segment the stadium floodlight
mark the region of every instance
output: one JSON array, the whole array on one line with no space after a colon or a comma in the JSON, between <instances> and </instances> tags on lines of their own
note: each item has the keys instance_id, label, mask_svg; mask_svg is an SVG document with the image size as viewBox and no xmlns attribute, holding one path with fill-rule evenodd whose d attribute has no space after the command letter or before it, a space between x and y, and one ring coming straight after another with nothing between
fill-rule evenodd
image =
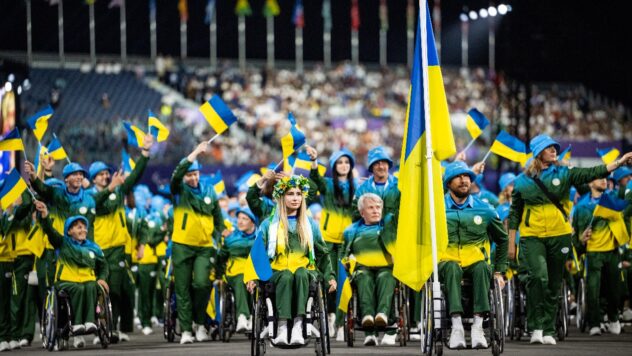
<instances>
[{"instance_id":1,"label":"stadium floodlight","mask_svg":"<svg viewBox=\"0 0 632 356\"><path fill-rule=\"evenodd\" d=\"M461 13L459 17L461 22L467 22L469 19L467 14L463 13Z\"/></svg>"},{"instance_id":2,"label":"stadium floodlight","mask_svg":"<svg viewBox=\"0 0 632 356\"><path fill-rule=\"evenodd\" d=\"M488 13L487 9L483 8L479 10L479 14L482 19L487 18L488 14Z\"/></svg>"},{"instance_id":3,"label":"stadium floodlight","mask_svg":"<svg viewBox=\"0 0 632 356\"><path fill-rule=\"evenodd\" d=\"M504 4L500 4L498 7L498 13L501 15L505 15L508 11L508 6Z\"/></svg>"},{"instance_id":4,"label":"stadium floodlight","mask_svg":"<svg viewBox=\"0 0 632 356\"><path fill-rule=\"evenodd\" d=\"M469 12L469 18L472 20L477 20L478 18L478 14L474 11L473 10Z\"/></svg>"},{"instance_id":5,"label":"stadium floodlight","mask_svg":"<svg viewBox=\"0 0 632 356\"><path fill-rule=\"evenodd\" d=\"M10 82L14 82L15 80L15 75L12 73L11 72L8 76L8 81Z\"/></svg>"},{"instance_id":6,"label":"stadium floodlight","mask_svg":"<svg viewBox=\"0 0 632 356\"><path fill-rule=\"evenodd\" d=\"M20 86L18 86L17 90L17 94L20 95L22 94L22 87Z\"/></svg>"},{"instance_id":7,"label":"stadium floodlight","mask_svg":"<svg viewBox=\"0 0 632 356\"><path fill-rule=\"evenodd\" d=\"M10 82L6 82L4 86L4 88L6 92L10 92L12 89L12 83Z\"/></svg>"},{"instance_id":8,"label":"stadium floodlight","mask_svg":"<svg viewBox=\"0 0 632 356\"><path fill-rule=\"evenodd\" d=\"M497 16L498 12L496 8L497 7L491 6L488 8L488 12L489 16L493 17Z\"/></svg>"}]
</instances>

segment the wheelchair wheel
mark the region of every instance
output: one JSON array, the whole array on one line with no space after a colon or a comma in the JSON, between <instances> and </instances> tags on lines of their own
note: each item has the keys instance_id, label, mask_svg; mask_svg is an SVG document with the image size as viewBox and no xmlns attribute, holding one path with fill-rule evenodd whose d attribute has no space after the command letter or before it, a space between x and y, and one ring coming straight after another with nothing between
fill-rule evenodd
<instances>
[{"instance_id":1,"label":"wheelchair wheel","mask_svg":"<svg viewBox=\"0 0 632 356\"><path fill-rule=\"evenodd\" d=\"M514 332L514 317L515 309L514 311L515 298L514 283L513 279L508 279L505 287L503 291L504 306L505 324L505 335L509 336L512 341L515 335Z\"/></svg>"},{"instance_id":2,"label":"wheelchair wheel","mask_svg":"<svg viewBox=\"0 0 632 356\"><path fill-rule=\"evenodd\" d=\"M49 351L53 351L58 337L57 323L58 307L58 302L55 289L53 286L48 292L43 308L41 324L40 327L41 331L43 348L47 349Z\"/></svg>"},{"instance_id":3,"label":"wheelchair wheel","mask_svg":"<svg viewBox=\"0 0 632 356\"><path fill-rule=\"evenodd\" d=\"M559 341L563 341L567 335L568 329L568 322L567 324L568 316L568 310L567 287L565 282L563 282L560 293L558 309L556 319L556 330Z\"/></svg>"},{"instance_id":4,"label":"wheelchair wheel","mask_svg":"<svg viewBox=\"0 0 632 356\"><path fill-rule=\"evenodd\" d=\"M232 336L235 313L234 308L234 295L226 285L222 284L221 289L221 294L219 310L220 310L221 319L218 324L218 330L220 338L222 342L229 342L231 336Z\"/></svg>"},{"instance_id":5,"label":"wheelchair wheel","mask_svg":"<svg viewBox=\"0 0 632 356\"><path fill-rule=\"evenodd\" d=\"M312 317L313 321L317 321L320 337L316 339L315 345L316 351L316 355L321 356L327 354L327 341L328 337L327 322L327 318L322 288L319 283L317 288L316 295L316 301L314 311Z\"/></svg>"},{"instance_id":6,"label":"wheelchair wheel","mask_svg":"<svg viewBox=\"0 0 632 356\"><path fill-rule=\"evenodd\" d=\"M409 325L408 293L408 289L402 283L397 290L398 296L397 298L398 302L397 310L399 314L398 326L398 330L400 346L406 346L409 335L408 329Z\"/></svg>"},{"instance_id":7,"label":"wheelchair wheel","mask_svg":"<svg viewBox=\"0 0 632 356\"><path fill-rule=\"evenodd\" d=\"M426 356L432 355L433 349L433 338L434 334L433 329L434 322L433 321L433 309L432 305L433 301L432 296L432 287L430 283L426 283L421 292L421 309L420 311L421 315L420 330L422 354Z\"/></svg>"},{"instance_id":8,"label":"wheelchair wheel","mask_svg":"<svg viewBox=\"0 0 632 356\"><path fill-rule=\"evenodd\" d=\"M163 330L164 338L169 342L174 342L176 334L177 313L176 308L175 284L171 280L166 289L165 293L164 304L164 323Z\"/></svg>"},{"instance_id":9,"label":"wheelchair wheel","mask_svg":"<svg viewBox=\"0 0 632 356\"><path fill-rule=\"evenodd\" d=\"M253 317L253 324L251 342L251 356L258 356L265 355L266 349L265 340L261 336L262 331L266 325L267 315L266 307L265 307L261 290L257 288L254 298ZM268 332L272 332L270 329Z\"/></svg>"},{"instance_id":10,"label":"wheelchair wheel","mask_svg":"<svg viewBox=\"0 0 632 356\"><path fill-rule=\"evenodd\" d=\"M504 321L502 297L502 291L499 282L494 278L492 287L490 291L490 334L492 353L495 356L500 355L504 349Z\"/></svg>"},{"instance_id":11,"label":"wheelchair wheel","mask_svg":"<svg viewBox=\"0 0 632 356\"><path fill-rule=\"evenodd\" d=\"M355 329L355 316L356 298L356 294L353 294L348 304L347 311L344 315L344 334L346 343L349 348L354 346Z\"/></svg>"},{"instance_id":12,"label":"wheelchair wheel","mask_svg":"<svg viewBox=\"0 0 632 356\"><path fill-rule=\"evenodd\" d=\"M111 308L111 304L109 296L107 292L99 285L99 292L97 298L97 305L96 309L97 321L97 334L99 338L100 342L102 348L106 349L111 342L113 324L113 320Z\"/></svg>"},{"instance_id":13,"label":"wheelchair wheel","mask_svg":"<svg viewBox=\"0 0 632 356\"><path fill-rule=\"evenodd\" d=\"M577 300L576 317L576 321L578 329L583 333L586 331L586 325L587 327L586 318L586 286L584 278L579 278L579 285L577 294Z\"/></svg>"},{"instance_id":14,"label":"wheelchair wheel","mask_svg":"<svg viewBox=\"0 0 632 356\"><path fill-rule=\"evenodd\" d=\"M527 311L526 313L527 301L526 290L522 284L518 284L516 290L517 298L518 302L516 305L517 310L519 311L516 315L516 322L517 326L514 328L515 338L518 341L520 341L524 333L527 329Z\"/></svg>"}]
</instances>

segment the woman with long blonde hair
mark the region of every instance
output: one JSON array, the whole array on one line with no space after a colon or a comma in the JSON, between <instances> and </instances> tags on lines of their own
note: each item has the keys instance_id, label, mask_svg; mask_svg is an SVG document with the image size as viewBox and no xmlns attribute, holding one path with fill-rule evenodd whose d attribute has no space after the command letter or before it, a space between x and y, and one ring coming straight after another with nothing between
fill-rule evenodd
<instances>
[{"instance_id":1,"label":"woman with long blonde hair","mask_svg":"<svg viewBox=\"0 0 632 356\"><path fill-rule=\"evenodd\" d=\"M296 345L304 344L303 331L303 319L306 313L306 305L308 297L310 274L320 273L324 280L328 282L331 291L335 290L336 283L326 246L322 237L318 226L312 219L308 217L305 200L309 192L309 183L307 179L301 176L293 176L280 179L274 186L273 197L276 203L276 207L272 216L265 220L259 228L258 233L262 234L273 272L271 280L275 287L275 300L278 323L277 336L272 343L279 345L288 345L288 320L293 320L289 344ZM255 284L254 280L247 283L249 291L253 291Z\"/></svg>"}]
</instances>

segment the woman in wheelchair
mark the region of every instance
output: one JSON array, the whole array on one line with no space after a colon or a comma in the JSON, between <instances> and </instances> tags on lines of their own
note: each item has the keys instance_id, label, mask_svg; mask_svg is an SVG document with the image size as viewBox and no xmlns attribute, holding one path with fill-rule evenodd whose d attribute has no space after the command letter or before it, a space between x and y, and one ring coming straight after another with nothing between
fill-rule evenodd
<instances>
[{"instance_id":1,"label":"woman in wheelchair","mask_svg":"<svg viewBox=\"0 0 632 356\"><path fill-rule=\"evenodd\" d=\"M70 298L73 315L71 334L76 336L74 340L74 347L83 347L85 341L81 335L95 332L97 329L95 311L95 307L97 303L97 282L108 292L108 286L105 281L108 274L108 267L102 251L99 246L92 241L87 240L88 228L88 220L82 216L74 216L67 219L64 226L64 235L59 234L52 226L52 222L48 217L48 208L43 202L35 200L35 208L39 213L41 225L51 244L59 253L57 268L55 275L56 280L55 285L57 289L66 291Z\"/></svg>"},{"instance_id":2,"label":"woman in wheelchair","mask_svg":"<svg viewBox=\"0 0 632 356\"><path fill-rule=\"evenodd\" d=\"M324 280L328 282L330 292L336 290L336 283L331 264L327 254L327 248L322 238L317 224L307 216L305 200L309 191L309 183L307 179L301 176L294 176L281 179L274 186L273 197L277 204L273 215L264 221L259 228L270 259L273 274L270 280L274 284L276 298L275 307L277 314L277 337L272 341L276 345L288 345L288 320L293 318L293 325L289 345L301 345L305 343L303 336L303 319L306 314L306 305L308 298L310 278L310 274L320 273ZM249 281L247 285L250 292L254 291L256 281Z\"/></svg>"},{"instance_id":3,"label":"woman in wheelchair","mask_svg":"<svg viewBox=\"0 0 632 356\"><path fill-rule=\"evenodd\" d=\"M356 266L351 279L357 287L363 329L383 328L389 325L389 320L396 282L392 274L393 262L392 256L397 228L397 222L391 213L387 214L382 220L383 201L379 196L373 193L365 193L358 199L358 210L362 218L347 228L344 233L343 259L356 261ZM381 340L381 345L394 345L397 337L396 330L388 330ZM377 331L365 331L364 346L377 346Z\"/></svg>"},{"instance_id":4,"label":"woman in wheelchair","mask_svg":"<svg viewBox=\"0 0 632 356\"><path fill-rule=\"evenodd\" d=\"M247 292L243 279L245 266L248 256L256 236L255 232L258 220L249 208L239 208L236 213L237 219L237 230L231 233L224 241L224 243L218 254L218 261L216 274L216 278L221 281L224 274L234 293L235 301L235 311L238 316L237 319L236 332L243 332L251 330L251 323L250 296Z\"/></svg>"},{"instance_id":5,"label":"woman in wheelchair","mask_svg":"<svg viewBox=\"0 0 632 356\"><path fill-rule=\"evenodd\" d=\"M483 328L483 316L490 312L489 294L492 272L487 260L490 249L490 240L496 243L496 249L494 265L495 275L501 287L505 285L502 274L506 271L508 237L497 213L489 205L470 195L470 186L476 175L464 162L458 161L447 165L444 177L444 188L448 190L445 196L445 204L448 232L448 246L439 263L439 274L447 299L452 328L448 348L465 348L466 346L462 316L464 312L461 295L461 283L464 276L471 278L473 290L473 308L474 320L471 329L471 340L472 348L488 348Z\"/></svg>"}]
</instances>

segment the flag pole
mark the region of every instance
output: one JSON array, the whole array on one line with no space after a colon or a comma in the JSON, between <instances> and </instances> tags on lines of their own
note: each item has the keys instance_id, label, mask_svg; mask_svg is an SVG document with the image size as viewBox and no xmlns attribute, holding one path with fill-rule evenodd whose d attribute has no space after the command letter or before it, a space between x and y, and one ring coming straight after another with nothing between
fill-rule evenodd
<instances>
[{"instance_id":1,"label":"flag pole","mask_svg":"<svg viewBox=\"0 0 632 356\"><path fill-rule=\"evenodd\" d=\"M433 153L429 100L430 100L428 88L429 84L428 75L428 56L426 43L428 35L426 24L426 0L419 0L419 23L421 36L419 37L422 63L422 72L424 103L424 115L426 142L426 164L428 188L430 223L431 243L433 270L433 281L432 285L433 299L433 308L435 312L441 311L441 291L438 270L437 235L434 193L433 170ZM436 329L441 326L440 321L435 326Z\"/></svg>"},{"instance_id":2,"label":"flag pole","mask_svg":"<svg viewBox=\"0 0 632 356\"><path fill-rule=\"evenodd\" d=\"M214 141L214 140L220 136L220 134L218 133L214 135L211 139L207 141L207 144L209 144Z\"/></svg>"},{"instance_id":3,"label":"flag pole","mask_svg":"<svg viewBox=\"0 0 632 356\"><path fill-rule=\"evenodd\" d=\"M475 138L471 140L461 152L461 153L465 153L472 145L475 141Z\"/></svg>"},{"instance_id":4,"label":"flag pole","mask_svg":"<svg viewBox=\"0 0 632 356\"><path fill-rule=\"evenodd\" d=\"M491 153L491 147L490 149L485 155L482 160L482 162L485 162Z\"/></svg>"}]
</instances>

